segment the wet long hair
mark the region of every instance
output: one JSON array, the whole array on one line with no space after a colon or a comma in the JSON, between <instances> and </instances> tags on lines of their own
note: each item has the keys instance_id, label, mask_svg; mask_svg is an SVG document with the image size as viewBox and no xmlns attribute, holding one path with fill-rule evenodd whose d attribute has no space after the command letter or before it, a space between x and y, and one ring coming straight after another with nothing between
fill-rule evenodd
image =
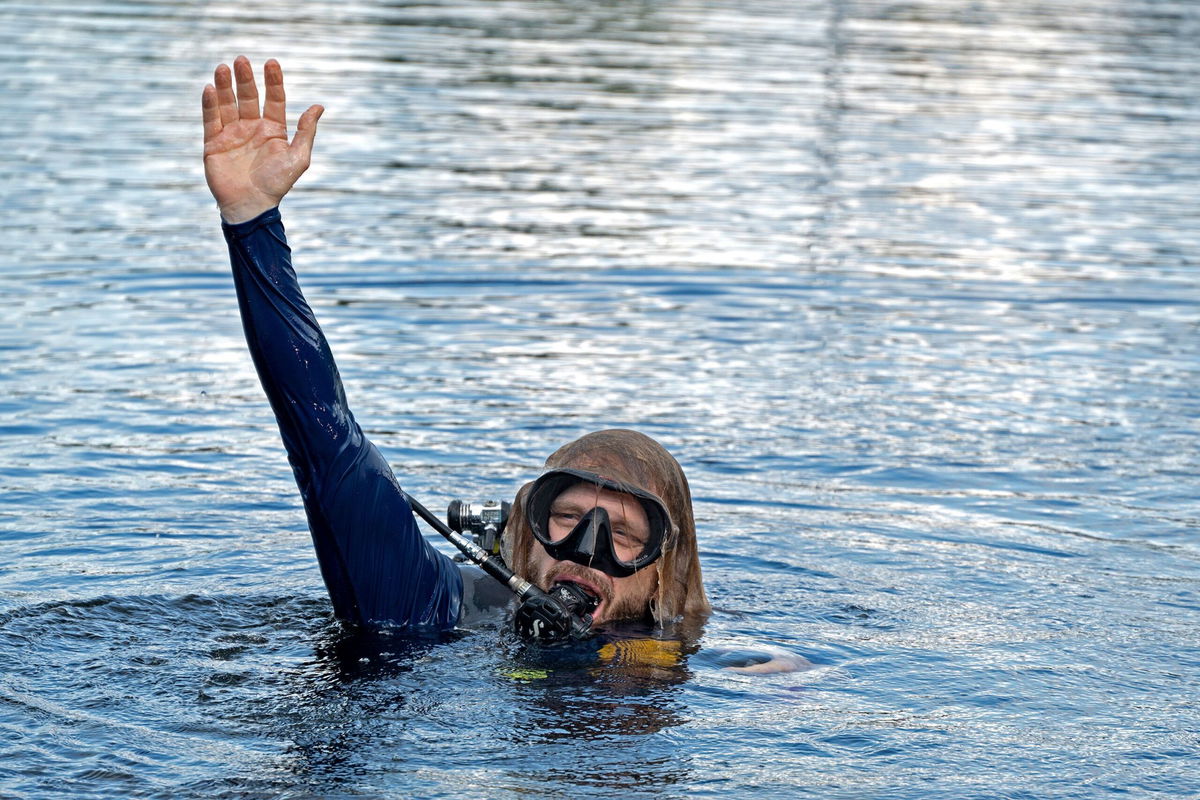
<instances>
[{"instance_id":1,"label":"wet long hair","mask_svg":"<svg viewBox=\"0 0 1200 800\"><path fill-rule=\"evenodd\" d=\"M657 441L634 430L611 429L588 434L559 448L545 462L546 469L569 468L585 470L653 492L663 500L671 516L674 531L658 560L646 568L658 570L658 587L648 612L660 626L690 616L707 614L711 609L703 585L689 484L680 465ZM530 577L534 564L534 548L538 546L524 512L524 500L532 485L531 481L518 490L505 530L504 557L508 565L519 575Z\"/></svg>"}]
</instances>

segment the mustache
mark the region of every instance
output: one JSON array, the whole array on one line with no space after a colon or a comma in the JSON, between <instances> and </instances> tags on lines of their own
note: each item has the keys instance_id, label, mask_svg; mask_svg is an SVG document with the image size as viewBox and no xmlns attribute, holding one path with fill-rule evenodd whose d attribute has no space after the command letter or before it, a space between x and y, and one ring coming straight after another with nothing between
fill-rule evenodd
<instances>
[{"instance_id":1,"label":"mustache","mask_svg":"<svg viewBox=\"0 0 1200 800\"><path fill-rule=\"evenodd\" d=\"M562 562L549 569L546 582L548 586L564 578L576 578L590 586L596 589L604 603L611 606L613 602L613 590L610 577L591 569L571 562Z\"/></svg>"}]
</instances>

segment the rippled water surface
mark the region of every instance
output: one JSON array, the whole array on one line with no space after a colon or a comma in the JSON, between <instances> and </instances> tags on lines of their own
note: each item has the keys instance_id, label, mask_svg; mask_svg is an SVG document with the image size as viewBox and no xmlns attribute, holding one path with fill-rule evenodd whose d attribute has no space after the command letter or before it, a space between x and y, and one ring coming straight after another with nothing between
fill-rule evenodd
<instances>
[{"instance_id":1,"label":"rippled water surface","mask_svg":"<svg viewBox=\"0 0 1200 800\"><path fill-rule=\"evenodd\" d=\"M0 294L0 797L695 797L1084 798L1200 795L1200 421L1200 97L1200 4L1180 2L738 2L723 0L362 3L20 2L0 2ZM509 497L558 444L596 427L637 427L664 441L688 471L696 498L706 582L717 609L683 664L655 668L620 661L529 665L502 632L487 627L440 642L357 640L332 621L289 468L243 343L223 242L199 166L199 94L214 65L239 53L284 63L292 112L325 103L314 167L283 208L303 285L330 338L357 415L414 494L436 507L453 498ZM725 670L722 652L782 647L814 662L808 672L756 677Z\"/></svg>"}]
</instances>

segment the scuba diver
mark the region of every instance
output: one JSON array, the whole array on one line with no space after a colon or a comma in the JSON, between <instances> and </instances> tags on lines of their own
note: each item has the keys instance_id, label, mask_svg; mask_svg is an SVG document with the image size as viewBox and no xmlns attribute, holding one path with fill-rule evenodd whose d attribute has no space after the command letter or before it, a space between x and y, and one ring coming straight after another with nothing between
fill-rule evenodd
<instances>
[{"instance_id":1,"label":"scuba diver","mask_svg":"<svg viewBox=\"0 0 1200 800\"><path fill-rule=\"evenodd\" d=\"M311 106L299 119L294 137L288 142L282 70L274 59L265 64L265 101L261 107L251 63L242 55L231 69L222 63L202 93L205 181L218 204L229 249L242 322L252 359L275 415L304 505L322 575L338 618L354 625L417 632L445 631L518 598L514 626L524 638L544 643L586 638L595 627L621 620L651 621L658 626L711 611L702 582L689 486L680 465L662 446L645 435L629 430L598 431L562 446L545 461L545 472L517 492L500 546L483 548L441 522L405 493L379 450L368 440L349 409L330 348L297 282L278 205L309 165L321 106ZM465 568L432 547L419 532L414 509L480 568Z\"/></svg>"}]
</instances>

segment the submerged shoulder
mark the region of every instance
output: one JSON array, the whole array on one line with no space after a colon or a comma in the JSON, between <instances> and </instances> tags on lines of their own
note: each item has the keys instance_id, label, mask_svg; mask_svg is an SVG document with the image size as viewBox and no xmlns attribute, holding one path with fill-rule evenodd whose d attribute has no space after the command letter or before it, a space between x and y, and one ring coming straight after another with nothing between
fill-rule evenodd
<instances>
[{"instance_id":1,"label":"submerged shoulder","mask_svg":"<svg viewBox=\"0 0 1200 800\"><path fill-rule=\"evenodd\" d=\"M477 566L469 564L458 564L463 586L462 609L460 624L471 624L477 622L496 619L507 608L514 598L513 593Z\"/></svg>"}]
</instances>

